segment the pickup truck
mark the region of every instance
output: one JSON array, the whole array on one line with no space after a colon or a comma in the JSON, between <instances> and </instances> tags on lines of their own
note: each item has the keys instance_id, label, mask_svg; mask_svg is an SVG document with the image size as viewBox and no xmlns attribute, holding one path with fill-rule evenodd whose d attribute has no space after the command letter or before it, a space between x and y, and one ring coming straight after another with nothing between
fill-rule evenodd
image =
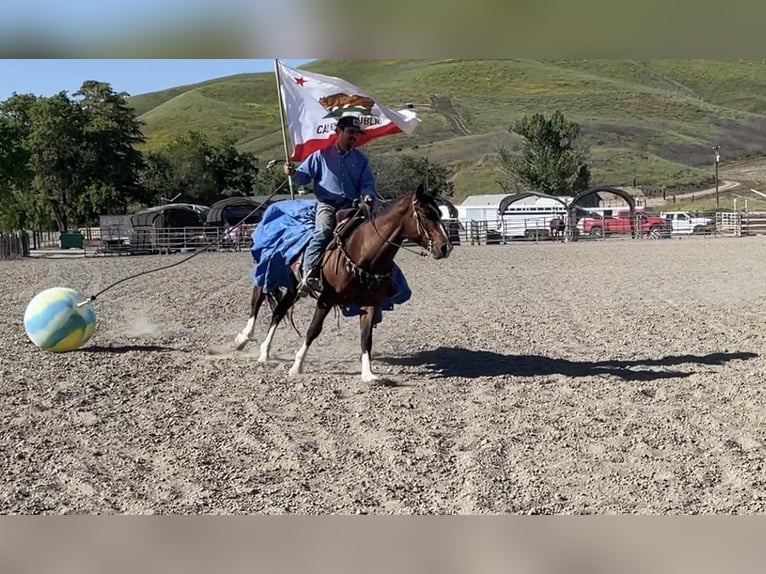
<instances>
[{"instance_id":1,"label":"pickup truck","mask_svg":"<svg viewBox=\"0 0 766 574\"><path fill-rule=\"evenodd\" d=\"M612 234L631 234L633 230L643 236L657 238L670 236L670 226L667 220L662 217L647 213L643 211L635 211L632 222L629 210L620 211L613 217L584 217L580 222L584 234L596 237Z\"/></svg>"},{"instance_id":2,"label":"pickup truck","mask_svg":"<svg viewBox=\"0 0 766 574\"><path fill-rule=\"evenodd\" d=\"M672 234L710 234L715 232L715 225L712 218L695 216L686 211L670 211L659 214L672 224Z\"/></svg>"}]
</instances>

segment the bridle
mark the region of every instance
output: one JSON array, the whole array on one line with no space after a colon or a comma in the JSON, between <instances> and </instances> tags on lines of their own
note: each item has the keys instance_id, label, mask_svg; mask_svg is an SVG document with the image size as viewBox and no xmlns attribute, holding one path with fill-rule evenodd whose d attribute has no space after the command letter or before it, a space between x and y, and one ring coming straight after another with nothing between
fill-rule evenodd
<instances>
[{"instance_id":1,"label":"bridle","mask_svg":"<svg viewBox=\"0 0 766 574\"><path fill-rule=\"evenodd\" d=\"M416 253L421 256L430 256L433 252L433 240L431 236L427 231L424 226L422 222L421 217L417 209L413 203L413 215L416 221L416 227L419 237L424 236L428 238L428 243L427 252L419 251L421 252Z\"/></svg>"},{"instance_id":2,"label":"bridle","mask_svg":"<svg viewBox=\"0 0 766 574\"><path fill-rule=\"evenodd\" d=\"M377 235L386 243L395 247L422 257L427 257L432 255L433 251L433 240L423 224L421 218L421 216L415 204L415 200L413 197L412 205L413 215L416 221L416 227L419 238L424 236L428 238L428 244L427 251L423 251L421 246L421 251L417 251L402 244L398 244L391 241L382 235L375 225L375 217L370 209L370 222Z\"/></svg>"},{"instance_id":3,"label":"bridle","mask_svg":"<svg viewBox=\"0 0 766 574\"><path fill-rule=\"evenodd\" d=\"M367 288L373 288L380 285L389 280L393 273L393 269L386 273L380 274L373 273L363 268L356 263L347 251L344 243L338 235L336 235L336 244L349 271L353 275ZM418 251L396 243L383 236L375 224L375 216L368 206L369 220L372 227L378 236L385 243L420 256L426 257L432 255L433 251L433 240L424 225L413 198L412 204L413 212L416 222L418 237L424 236L428 238L428 246L427 251Z\"/></svg>"}]
</instances>

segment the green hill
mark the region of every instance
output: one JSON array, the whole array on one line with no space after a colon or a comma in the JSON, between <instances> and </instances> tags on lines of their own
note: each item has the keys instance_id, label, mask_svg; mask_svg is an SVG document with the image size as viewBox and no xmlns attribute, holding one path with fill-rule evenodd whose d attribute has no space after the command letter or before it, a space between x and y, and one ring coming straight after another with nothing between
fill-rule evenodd
<instances>
[{"instance_id":1,"label":"green hill","mask_svg":"<svg viewBox=\"0 0 766 574\"><path fill-rule=\"evenodd\" d=\"M726 159L753 157L766 154L766 63L759 61L669 60L589 60L563 61L509 60L328 60L309 63L304 69L342 78L372 93L391 107L414 102L422 122L414 136L400 135L378 139L364 147L371 154L419 154L452 166L457 196L498 191L495 151L498 145L516 146L520 141L506 129L522 115L561 109L568 118L581 123L584 140L591 146L593 183L658 187L689 188L711 183L713 175L713 145L719 144ZM134 96L129 100L145 123L146 149L156 149L189 130L201 131L214 139L229 135L235 137L241 149L253 152L263 160L284 156L274 74L269 72L225 77L198 84Z\"/></svg>"}]
</instances>

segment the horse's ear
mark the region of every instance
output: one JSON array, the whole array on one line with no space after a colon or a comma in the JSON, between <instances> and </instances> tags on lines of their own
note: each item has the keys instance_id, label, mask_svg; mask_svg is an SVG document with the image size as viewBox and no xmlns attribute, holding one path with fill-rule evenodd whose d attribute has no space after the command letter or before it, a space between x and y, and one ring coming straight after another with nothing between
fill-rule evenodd
<instances>
[{"instance_id":1,"label":"horse's ear","mask_svg":"<svg viewBox=\"0 0 766 574\"><path fill-rule=\"evenodd\" d=\"M419 184L415 192L415 199L419 201L423 200L426 194L424 185L422 184L423 183Z\"/></svg>"}]
</instances>

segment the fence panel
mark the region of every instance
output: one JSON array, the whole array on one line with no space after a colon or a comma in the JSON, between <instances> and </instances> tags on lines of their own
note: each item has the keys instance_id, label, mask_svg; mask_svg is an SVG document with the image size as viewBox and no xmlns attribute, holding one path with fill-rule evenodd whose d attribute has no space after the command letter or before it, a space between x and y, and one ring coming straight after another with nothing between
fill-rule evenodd
<instances>
[{"instance_id":1,"label":"fence panel","mask_svg":"<svg viewBox=\"0 0 766 574\"><path fill-rule=\"evenodd\" d=\"M30 245L29 234L25 232L16 232L14 233L0 233L0 260L7 260L30 256Z\"/></svg>"},{"instance_id":2,"label":"fence panel","mask_svg":"<svg viewBox=\"0 0 766 574\"><path fill-rule=\"evenodd\" d=\"M206 248L212 251L249 250L252 245L252 233L257 225L243 225L238 229L211 227L157 228L151 226L126 228L122 225L103 225L99 227L81 228L91 255L124 254L158 254L194 251ZM473 220L443 219L444 226L454 245L487 245L513 243L527 241L549 241L555 238L550 233L550 220L535 218L528 220L514 220L501 218L497 220ZM686 229L669 223L667 236L694 235L727 236L766 235L766 211L741 211L733 212L694 213L694 218L707 219L711 223ZM0 234L0 258L5 259L29 256L31 250L57 248L59 243L59 232L35 231L28 233ZM604 240L605 236L590 236L582 233L581 225L569 223L560 240L571 241L598 239ZM631 237L631 234L615 234L608 237ZM649 236L638 234L640 238Z\"/></svg>"},{"instance_id":3,"label":"fence panel","mask_svg":"<svg viewBox=\"0 0 766 574\"><path fill-rule=\"evenodd\" d=\"M742 216L742 235L750 236L766 234L766 212L760 211L745 211Z\"/></svg>"}]
</instances>

